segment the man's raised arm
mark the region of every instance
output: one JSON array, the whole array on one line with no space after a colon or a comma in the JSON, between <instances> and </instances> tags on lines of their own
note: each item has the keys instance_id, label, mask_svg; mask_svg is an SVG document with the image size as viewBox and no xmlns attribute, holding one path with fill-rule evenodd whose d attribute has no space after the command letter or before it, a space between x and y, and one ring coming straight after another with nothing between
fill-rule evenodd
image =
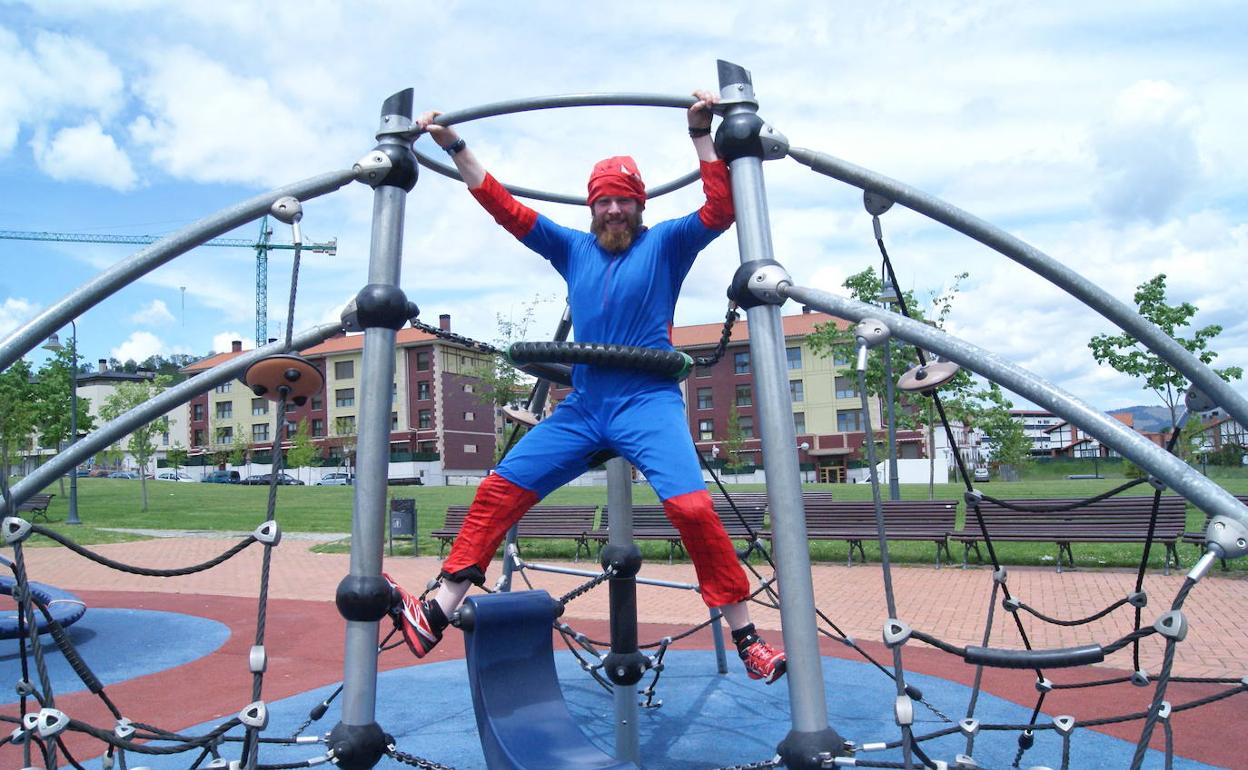
<instances>
[{"instance_id":1,"label":"man's raised arm","mask_svg":"<svg viewBox=\"0 0 1248 770\"><path fill-rule=\"evenodd\" d=\"M719 101L718 96L707 90L698 90L692 94L698 101L689 108L687 115L689 132L699 159L706 202L699 211L699 218L706 227L716 230L726 230L735 220L727 165L718 158L710 130L713 105Z\"/></svg>"}]
</instances>

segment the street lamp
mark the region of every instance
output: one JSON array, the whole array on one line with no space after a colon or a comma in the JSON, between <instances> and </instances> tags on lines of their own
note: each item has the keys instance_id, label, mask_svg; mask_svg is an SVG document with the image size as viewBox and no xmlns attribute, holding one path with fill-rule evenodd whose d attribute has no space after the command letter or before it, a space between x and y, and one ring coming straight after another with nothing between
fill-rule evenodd
<instances>
[{"instance_id":1,"label":"street lamp","mask_svg":"<svg viewBox=\"0 0 1248 770\"><path fill-rule=\"evenodd\" d=\"M69 442L70 448L77 440L77 417L78 413L77 394L77 367L76 321L70 320L72 333L70 345L71 371L71 426ZM70 471L70 486L67 525L77 525L81 524L77 509L77 469L76 464ZM49 337L43 348L50 351L58 352L64 349L55 333Z\"/></svg>"}]
</instances>

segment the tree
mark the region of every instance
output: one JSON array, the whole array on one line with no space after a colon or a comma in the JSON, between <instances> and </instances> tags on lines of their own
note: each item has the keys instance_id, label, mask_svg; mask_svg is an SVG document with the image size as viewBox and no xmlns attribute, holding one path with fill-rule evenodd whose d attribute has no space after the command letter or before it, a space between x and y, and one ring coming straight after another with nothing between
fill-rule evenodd
<instances>
[{"instance_id":1,"label":"tree","mask_svg":"<svg viewBox=\"0 0 1248 770\"><path fill-rule=\"evenodd\" d=\"M725 462L727 472L735 472L743 465L742 454L744 443L744 437L740 422L740 417L734 402L729 408L729 415L722 443Z\"/></svg>"},{"instance_id":2,"label":"tree","mask_svg":"<svg viewBox=\"0 0 1248 770\"><path fill-rule=\"evenodd\" d=\"M292 445L286 454L286 465L293 470L303 467L309 466L319 453L313 440L309 421L305 418L299 422L296 432L292 438Z\"/></svg>"},{"instance_id":3,"label":"tree","mask_svg":"<svg viewBox=\"0 0 1248 770\"><path fill-rule=\"evenodd\" d=\"M188 451L178 443L169 449L166 454L167 462L176 470L185 465L188 459Z\"/></svg>"},{"instance_id":4,"label":"tree","mask_svg":"<svg viewBox=\"0 0 1248 770\"><path fill-rule=\"evenodd\" d=\"M1102 334L1094 336L1088 344L1097 363L1107 364L1119 372L1144 380L1144 389L1154 392L1170 411L1172 429L1177 423L1177 404L1183 399L1189 384L1184 376L1158 355L1145 347L1134 337L1124 332L1117 335ZM1207 347L1223 330L1220 325L1213 324L1193 331L1190 338L1179 336L1180 329L1188 326L1199 309L1188 301L1173 306L1166 303L1166 275L1161 273L1138 286L1133 298L1140 315L1155 325L1205 364L1210 364L1218 355ZM1213 370L1225 381L1238 380L1243 376L1240 366Z\"/></svg>"},{"instance_id":5,"label":"tree","mask_svg":"<svg viewBox=\"0 0 1248 770\"><path fill-rule=\"evenodd\" d=\"M7 499L13 461L18 454L29 449L37 418L37 387L33 381L30 364L21 358L0 374L0 490Z\"/></svg>"},{"instance_id":6,"label":"tree","mask_svg":"<svg viewBox=\"0 0 1248 770\"><path fill-rule=\"evenodd\" d=\"M353 461L357 444L356 423L354 417L337 417L334 424L334 433L338 438L336 443L342 453L343 467L348 473L352 473Z\"/></svg>"},{"instance_id":7,"label":"tree","mask_svg":"<svg viewBox=\"0 0 1248 770\"><path fill-rule=\"evenodd\" d=\"M71 435L71 428L74 421L72 397L73 393L73 369L77 364L69 346L61 346L38 370L36 390L36 411L39 446L58 450L75 439ZM77 429L80 435L94 428L94 420L89 410L91 400L77 396ZM61 477L62 493L64 481Z\"/></svg>"},{"instance_id":8,"label":"tree","mask_svg":"<svg viewBox=\"0 0 1248 770\"><path fill-rule=\"evenodd\" d=\"M229 462L237 468L241 468L250 463L253 446L247 426L242 424L234 424L232 428L232 442L229 448Z\"/></svg>"},{"instance_id":9,"label":"tree","mask_svg":"<svg viewBox=\"0 0 1248 770\"><path fill-rule=\"evenodd\" d=\"M977 420L974 424L976 428L983 432L990 445L989 459L1000 465L1019 466L1030 462L1033 443L1026 433L1022 422L1014 418L1009 412L1013 405L1005 396L998 384L991 383L988 388L980 392L979 399Z\"/></svg>"},{"instance_id":10,"label":"tree","mask_svg":"<svg viewBox=\"0 0 1248 770\"><path fill-rule=\"evenodd\" d=\"M119 383L115 391L107 397L100 410L100 416L104 419L110 421L154 398L167 387L168 381L159 377L153 381L133 381ZM146 485L146 473L148 465L156 450L155 436L168 430L168 417L162 416L135 429L128 437L127 450L136 458L141 482L142 511L148 511L148 495Z\"/></svg>"}]
</instances>

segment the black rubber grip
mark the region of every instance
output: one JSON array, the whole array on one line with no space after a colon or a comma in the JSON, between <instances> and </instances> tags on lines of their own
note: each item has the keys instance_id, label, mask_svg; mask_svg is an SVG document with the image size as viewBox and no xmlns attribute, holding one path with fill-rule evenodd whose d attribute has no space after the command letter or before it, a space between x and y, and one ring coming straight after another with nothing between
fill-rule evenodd
<instances>
[{"instance_id":1,"label":"black rubber grip","mask_svg":"<svg viewBox=\"0 0 1248 770\"><path fill-rule=\"evenodd\" d=\"M507 357L517 365L536 363L559 364L581 364L644 371L683 379L690 371L692 360L688 355L674 350L664 350L632 346L574 342L543 342L514 342L508 350Z\"/></svg>"},{"instance_id":2,"label":"black rubber grip","mask_svg":"<svg viewBox=\"0 0 1248 770\"><path fill-rule=\"evenodd\" d=\"M967 663L995 668L1021 669L1074 667L1102 662L1106 656L1101 646L1093 644L1077 647L1040 650L1021 650L968 646L963 657Z\"/></svg>"}]
</instances>

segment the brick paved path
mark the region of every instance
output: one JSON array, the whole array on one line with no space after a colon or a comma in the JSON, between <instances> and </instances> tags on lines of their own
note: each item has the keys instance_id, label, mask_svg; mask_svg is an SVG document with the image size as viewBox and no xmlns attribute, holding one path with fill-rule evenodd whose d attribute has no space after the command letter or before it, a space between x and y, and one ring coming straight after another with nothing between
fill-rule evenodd
<instances>
[{"instance_id":1,"label":"brick paved path","mask_svg":"<svg viewBox=\"0 0 1248 770\"><path fill-rule=\"evenodd\" d=\"M255 544L226 564L196 576L162 579L137 577L96 565L63 548L31 548L24 551L32 579L70 590L107 590L251 597L257 596L262 549ZM893 569L899 615L913 627L957 645L980 644L992 584L990 570L906 566ZM1191 628L1186 641L1178 645L1174 674L1185 676L1244 676L1248 652L1248 595L1244 578L1224 576L1215 571L1195 588L1184 607ZM1058 574L1051 568L1011 568L1008 583L1013 595L1042 612L1062 618L1086 616L1125 596L1134 588L1134 571L1077 571ZM813 568L814 592L820 607L849 635L862 640L878 640L886 614L881 568L872 564L855 566L818 565ZM312 553L315 543L288 538L274 552L270 595L276 598L332 601L338 582L348 569L348 555ZM208 560L237 541L193 536L97 546L98 551L116 560L149 567L179 567ZM1055 627L1024 616L1033 647L1047 648L1111 642L1131 630L1132 610L1122 607L1106 619L1076 628ZM706 608L693 592L638 586L639 620L646 623L694 624L707 618ZM1169 605L1183 578L1181 571L1167 577L1151 572L1145 582L1150 604L1144 611L1145 624L1154 621ZM433 557L387 559L385 569L406 585L419 587L436 574L440 562ZM607 591L597 590L571 603L566 618L606 619ZM691 565L646 564L642 576L686 582L695 580ZM1010 617L997 607L992 646L1022 647ZM535 572L530 579L556 596L584 581L579 577ZM1160 668L1162 644L1154 637L1142 643L1141 663L1154 676ZM756 607L753 618L761 628L779 628L778 612ZM1132 668L1129 651L1112 656L1108 664L1120 669ZM498 563L490 569L491 579L499 573Z\"/></svg>"}]
</instances>

